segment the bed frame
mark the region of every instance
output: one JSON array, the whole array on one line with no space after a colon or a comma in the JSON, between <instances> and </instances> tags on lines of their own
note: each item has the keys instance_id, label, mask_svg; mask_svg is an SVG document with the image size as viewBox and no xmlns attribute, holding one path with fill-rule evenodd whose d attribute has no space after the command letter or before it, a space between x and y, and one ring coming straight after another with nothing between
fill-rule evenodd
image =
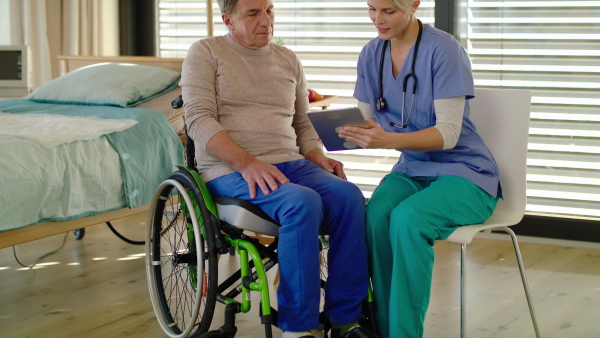
<instances>
[{"instance_id":1,"label":"bed frame","mask_svg":"<svg viewBox=\"0 0 600 338\"><path fill-rule=\"evenodd\" d=\"M39 239L83 228L94 225L108 222L134 215L147 212L149 208L149 204L147 204L133 209L125 208L79 219L70 221L58 222L46 222L6 231L0 233L0 248L4 248ZM183 59L173 58L144 57L136 56L115 56L111 57L93 56L58 56L59 63L60 75L88 65L106 62L121 62L162 67L180 72Z\"/></svg>"},{"instance_id":2,"label":"bed frame","mask_svg":"<svg viewBox=\"0 0 600 338\"><path fill-rule=\"evenodd\" d=\"M180 72L182 68L183 58L164 58L145 56L58 56L59 66L59 71L61 76L79 68L94 64L106 62L119 62L160 67Z\"/></svg>"}]
</instances>

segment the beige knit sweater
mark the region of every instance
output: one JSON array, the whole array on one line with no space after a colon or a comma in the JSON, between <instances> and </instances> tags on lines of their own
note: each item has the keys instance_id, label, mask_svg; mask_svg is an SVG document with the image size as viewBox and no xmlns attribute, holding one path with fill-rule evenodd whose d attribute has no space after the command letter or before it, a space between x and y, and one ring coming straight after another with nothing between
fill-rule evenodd
<instances>
[{"instance_id":1,"label":"beige knit sweater","mask_svg":"<svg viewBox=\"0 0 600 338\"><path fill-rule=\"evenodd\" d=\"M236 144L261 161L272 164L301 159L311 150L322 145L306 114L308 109L307 86L301 62L293 52L285 47L274 44L255 50L249 49L232 40L229 35L208 38L198 41L191 46L183 64L181 81L182 93L188 133L195 142L197 166L205 182L233 172L231 168L206 151L207 142L218 132L225 130Z\"/></svg>"}]
</instances>

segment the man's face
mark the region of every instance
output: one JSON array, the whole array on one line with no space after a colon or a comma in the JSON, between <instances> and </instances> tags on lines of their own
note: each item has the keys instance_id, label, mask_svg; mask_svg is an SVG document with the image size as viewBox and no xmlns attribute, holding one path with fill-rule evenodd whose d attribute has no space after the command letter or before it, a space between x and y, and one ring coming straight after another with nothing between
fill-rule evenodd
<instances>
[{"instance_id":1,"label":"man's face","mask_svg":"<svg viewBox=\"0 0 600 338\"><path fill-rule=\"evenodd\" d=\"M233 40L250 49L256 49L264 47L270 43L273 36L274 16L273 5L270 0L239 0L239 1L233 13L223 13L222 18L229 30Z\"/></svg>"}]
</instances>

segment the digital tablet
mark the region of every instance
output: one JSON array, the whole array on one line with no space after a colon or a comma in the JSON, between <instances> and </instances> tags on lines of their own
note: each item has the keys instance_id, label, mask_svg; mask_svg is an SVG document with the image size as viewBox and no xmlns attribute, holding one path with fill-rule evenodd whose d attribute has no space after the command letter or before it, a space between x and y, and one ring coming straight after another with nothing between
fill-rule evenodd
<instances>
[{"instance_id":1,"label":"digital tablet","mask_svg":"<svg viewBox=\"0 0 600 338\"><path fill-rule=\"evenodd\" d=\"M362 147L350 142L348 142L338 136L339 129L345 126L355 126L368 127L361 112L358 108L343 108L341 109L313 110L307 112L308 116L324 145L328 151L332 151L356 149L362 149Z\"/></svg>"}]
</instances>

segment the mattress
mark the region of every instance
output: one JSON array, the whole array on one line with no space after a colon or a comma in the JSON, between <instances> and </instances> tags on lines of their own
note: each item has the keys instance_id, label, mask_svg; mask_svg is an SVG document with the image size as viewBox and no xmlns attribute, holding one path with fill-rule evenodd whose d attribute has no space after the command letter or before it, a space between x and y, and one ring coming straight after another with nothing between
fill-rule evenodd
<instances>
[{"instance_id":1,"label":"mattress","mask_svg":"<svg viewBox=\"0 0 600 338\"><path fill-rule=\"evenodd\" d=\"M37 103L22 99L0 101L0 111L12 114L44 114L70 116L92 116L105 119L125 119L139 121L134 126L122 131L107 134L95 139L74 141L47 148L32 140L14 135L0 135L0 232L46 221L65 221L93 215L125 207L133 208L149 203L156 187L175 170L175 166L183 163L183 147L164 113L153 109Z\"/></svg>"}]
</instances>

